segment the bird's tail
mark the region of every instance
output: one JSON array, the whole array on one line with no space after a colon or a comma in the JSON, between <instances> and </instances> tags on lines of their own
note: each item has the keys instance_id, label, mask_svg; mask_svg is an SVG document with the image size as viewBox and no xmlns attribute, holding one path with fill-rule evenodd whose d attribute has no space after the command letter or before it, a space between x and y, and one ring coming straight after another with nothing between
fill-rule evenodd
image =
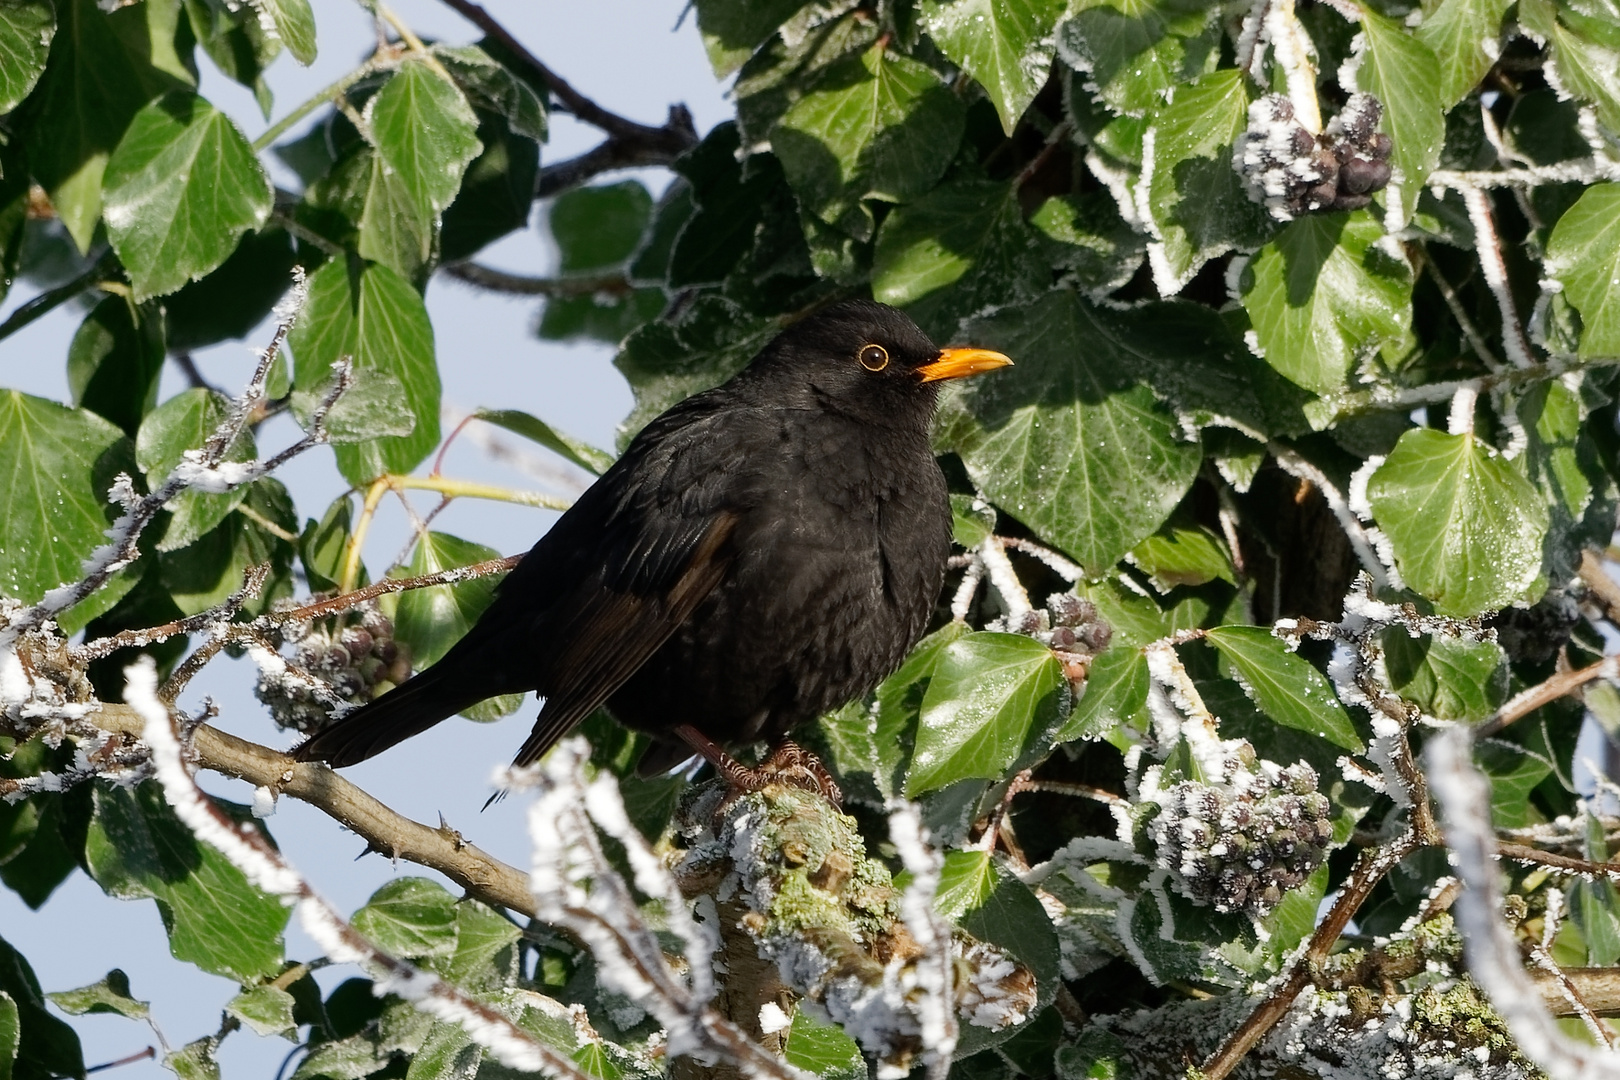
<instances>
[{"instance_id":1,"label":"bird's tail","mask_svg":"<svg viewBox=\"0 0 1620 1080\"><path fill-rule=\"evenodd\" d=\"M467 708L489 695L487 691L466 689L478 680L468 679L441 661L374 701L350 713L292 750L292 756L301 761L327 761L334 769L357 764Z\"/></svg>"}]
</instances>

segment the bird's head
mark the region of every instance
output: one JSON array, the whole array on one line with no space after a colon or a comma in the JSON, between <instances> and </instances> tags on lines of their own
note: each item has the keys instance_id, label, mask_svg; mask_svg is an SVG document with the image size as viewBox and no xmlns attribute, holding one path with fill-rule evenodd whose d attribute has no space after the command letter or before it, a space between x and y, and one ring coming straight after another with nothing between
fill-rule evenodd
<instances>
[{"instance_id":1,"label":"bird's head","mask_svg":"<svg viewBox=\"0 0 1620 1080\"><path fill-rule=\"evenodd\" d=\"M848 300L813 313L789 327L763 351L757 363L776 376L804 382L821 400L859 412L901 409L931 415L939 383L976 374L1012 364L1010 359L999 352L969 347L940 348L904 313L887 305L865 300Z\"/></svg>"}]
</instances>

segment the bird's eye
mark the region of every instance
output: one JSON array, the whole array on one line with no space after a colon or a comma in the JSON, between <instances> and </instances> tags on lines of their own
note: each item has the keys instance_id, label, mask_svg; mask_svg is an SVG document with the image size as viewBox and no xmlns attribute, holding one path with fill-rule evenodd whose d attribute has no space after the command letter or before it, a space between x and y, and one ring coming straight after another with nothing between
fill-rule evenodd
<instances>
[{"instance_id":1,"label":"bird's eye","mask_svg":"<svg viewBox=\"0 0 1620 1080\"><path fill-rule=\"evenodd\" d=\"M876 372L883 370L889 362L889 356L887 352L882 346L875 344L867 344L861 348L858 354L858 359L862 366L869 371Z\"/></svg>"}]
</instances>

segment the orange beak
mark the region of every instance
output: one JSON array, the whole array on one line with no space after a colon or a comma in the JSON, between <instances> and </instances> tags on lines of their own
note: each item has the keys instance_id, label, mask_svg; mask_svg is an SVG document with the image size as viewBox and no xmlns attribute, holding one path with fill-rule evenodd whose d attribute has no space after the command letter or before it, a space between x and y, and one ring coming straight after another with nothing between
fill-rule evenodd
<instances>
[{"instance_id":1,"label":"orange beak","mask_svg":"<svg viewBox=\"0 0 1620 1080\"><path fill-rule=\"evenodd\" d=\"M937 359L916 369L923 382L929 382L967 377L1010 365L1014 362L1002 353L976 348L949 348L941 350Z\"/></svg>"}]
</instances>

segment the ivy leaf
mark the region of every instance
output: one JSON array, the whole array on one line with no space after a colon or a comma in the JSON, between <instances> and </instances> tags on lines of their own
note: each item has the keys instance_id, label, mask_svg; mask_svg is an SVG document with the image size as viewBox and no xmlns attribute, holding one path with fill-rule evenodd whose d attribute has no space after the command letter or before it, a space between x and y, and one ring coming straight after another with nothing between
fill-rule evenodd
<instances>
[{"instance_id":1,"label":"ivy leaf","mask_svg":"<svg viewBox=\"0 0 1620 1080\"><path fill-rule=\"evenodd\" d=\"M1581 333L1578 352L1582 358L1620 354L1620 184L1609 183L1590 186L1556 223L1547 248L1547 271L1562 284L1565 295L1581 315Z\"/></svg>"},{"instance_id":2,"label":"ivy leaf","mask_svg":"<svg viewBox=\"0 0 1620 1080\"><path fill-rule=\"evenodd\" d=\"M1365 45L1356 74L1358 88L1377 97L1384 107L1383 128L1394 142L1390 160L1394 173L1388 189L1389 210L1386 223L1391 230L1403 227L1411 218L1429 173L1438 165L1445 134L1441 63L1427 44L1395 22L1362 7L1361 22Z\"/></svg>"},{"instance_id":3,"label":"ivy leaf","mask_svg":"<svg viewBox=\"0 0 1620 1080\"><path fill-rule=\"evenodd\" d=\"M966 178L947 182L913 203L896 208L883 223L874 252L871 286L875 300L906 308L925 330L941 338L953 335L961 317L1010 300L1033 299L1052 277L1034 240L1036 235L1025 225L1014 184Z\"/></svg>"},{"instance_id":4,"label":"ivy leaf","mask_svg":"<svg viewBox=\"0 0 1620 1080\"><path fill-rule=\"evenodd\" d=\"M163 1066L173 1072L179 1080L221 1080L221 1071L216 1056L218 1041L217 1036L205 1036L188 1043L177 1050L167 1052L163 1059Z\"/></svg>"},{"instance_id":5,"label":"ivy leaf","mask_svg":"<svg viewBox=\"0 0 1620 1080\"><path fill-rule=\"evenodd\" d=\"M738 69L757 47L776 34L778 27L805 4L805 0L697 0L694 4L699 29L711 64L717 78L723 78Z\"/></svg>"},{"instance_id":6,"label":"ivy leaf","mask_svg":"<svg viewBox=\"0 0 1620 1080\"><path fill-rule=\"evenodd\" d=\"M1493 713L1507 697L1509 672L1502 647L1494 642L1480 642L1443 636L1427 635L1414 639L1402 629L1393 629L1382 635L1383 654L1391 689L1429 715L1444 720L1479 722Z\"/></svg>"},{"instance_id":7,"label":"ivy leaf","mask_svg":"<svg viewBox=\"0 0 1620 1080\"><path fill-rule=\"evenodd\" d=\"M1122 217L1113 198L1105 190L1050 198L1028 218L1028 223L1053 243L1054 262L1065 267L1078 285L1092 298L1110 293L1127 283L1136 272L1146 251L1146 239Z\"/></svg>"},{"instance_id":8,"label":"ivy leaf","mask_svg":"<svg viewBox=\"0 0 1620 1080\"><path fill-rule=\"evenodd\" d=\"M104 209L110 241L129 273L137 300L169 293L217 268L232 253L243 233L260 228L268 218L273 203L273 190L250 145L228 118L200 96L176 90L138 111L108 163L103 183Z\"/></svg>"},{"instance_id":9,"label":"ivy leaf","mask_svg":"<svg viewBox=\"0 0 1620 1080\"><path fill-rule=\"evenodd\" d=\"M268 32L259 12L247 5L221 0L183 0L184 9L195 37L214 64L223 74L252 91L266 120L270 118L274 94L262 75L281 52L283 42L274 31Z\"/></svg>"},{"instance_id":10,"label":"ivy leaf","mask_svg":"<svg viewBox=\"0 0 1620 1080\"><path fill-rule=\"evenodd\" d=\"M243 609L256 615L293 590L291 577L293 545L279 533L292 534L298 525L291 497L279 482L267 476L245 487L246 496L239 509L189 545L159 555L158 580L176 607L187 616L212 608L242 586L244 571L251 566L269 564L272 573L258 597L248 601Z\"/></svg>"},{"instance_id":11,"label":"ivy leaf","mask_svg":"<svg viewBox=\"0 0 1620 1080\"><path fill-rule=\"evenodd\" d=\"M947 645L936 661L921 706L913 756L906 780L905 792L908 798L969 778L996 779L1057 724L1064 680L1061 665L1045 645L1029 637L1000 633L971 633Z\"/></svg>"},{"instance_id":12,"label":"ivy leaf","mask_svg":"<svg viewBox=\"0 0 1620 1080\"><path fill-rule=\"evenodd\" d=\"M549 135L547 107L544 100L529 83L479 45L457 46L436 44L430 49L435 56L456 79L476 107L494 112L503 118L512 132L535 142L544 142Z\"/></svg>"},{"instance_id":13,"label":"ivy leaf","mask_svg":"<svg viewBox=\"0 0 1620 1080\"><path fill-rule=\"evenodd\" d=\"M503 117L480 109L477 137L484 149L467 167L458 196L441 218L439 260L448 263L466 259L492 242L527 226L534 199L539 167L539 145L532 139L514 132Z\"/></svg>"},{"instance_id":14,"label":"ivy leaf","mask_svg":"<svg viewBox=\"0 0 1620 1080\"><path fill-rule=\"evenodd\" d=\"M1204 640L1215 647L1232 668L1244 690L1266 715L1281 725L1318 736L1355 753L1364 752L1364 746L1344 708L1324 676L1307 661L1291 651L1265 627L1232 625L1208 629Z\"/></svg>"},{"instance_id":15,"label":"ivy leaf","mask_svg":"<svg viewBox=\"0 0 1620 1080\"><path fill-rule=\"evenodd\" d=\"M1128 556L1129 560L1152 577L1153 583L1163 593L1179 586L1195 586L1219 579L1236 585L1236 574L1229 554L1222 540L1205 526L1171 523L1167 524L1132 549Z\"/></svg>"},{"instance_id":16,"label":"ivy leaf","mask_svg":"<svg viewBox=\"0 0 1620 1080\"><path fill-rule=\"evenodd\" d=\"M873 725L870 735L862 732L876 750L871 760L875 784L885 797L891 797L902 790L916 740L920 711L927 686L942 660L946 648L969 632L965 623L952 621L927 636L915 646L903 664L877 688L871 710Z\"/></svg>"},{"instance_id":17,"label":"ivy leaf","mask_svg":"<svg viewBox=\"0 0 1620 1080\"><path fill-rule=\"evenodd\" d=\"M489 575L451 585L412 590L400 595L395 616L397 638L410 646L413 665L420 671L436 662L467 633L493 599L500 576ZM440 532L428 532L421 537L405 575L417 576L502 557L498 551ZM522 705L523 694L502 695L479 703L464 711L463 716L482 721L494 720L514 712Z\"/></svg>"},{"instance_id":18,"label":"ivy leaf","mask_svg":"<svg viewBox=\"0 0 1620 1080\"><path fill-rule=\"evenodd\" d=\"M940 50L983 86L997 109L1005 134L1011 135L1021 116L1045 82L1053 61L1051 35L1066 6L1061 0L925 0L921 6L923 26Z\"/></svg>"},{"instance_id":19,"label":"ivy leaf","mask_svg":"<svg viewBox=\"0 0 1620 1080\"><path fill-rule=\"evenodd\" d=\"M117 427L92 413L10 390L0 392L0 502L7 510L0 518L0 593L29 604L39 601L47 590L81 579L81 562L106 540L104 532L117 512L105 499L117 471L133 469L128 440ZM137 579L126 573L60 619L69 634L112 605Z\"/></svg>"},{"instance_id":20,"label":"ivy leaf","mask_svg":"<svg viewBox=\"0 0 1620 1080\"><path fill-rule=\"evenodd\" d=\"M314 17L308 0L250 0L252 6L271 20L276 33L299 64L306 67L313 63L317 55L317 48Z\"/></svg>"},{"instance_id":21,"label":"ivy leaf","mask_svg":"<svg viewBox=\"0 0 1620 1080\"><path fill-rule=\"evenodd\" d=\"M147 102L172 88L195 85L195 78L178 63L173 44L173 8L166 15L161 4L128 5L109 13L101 10L95 0L61 0L56 6L57 31L51 43L50 59L34 95L40 108L26 132L30 169L51 198L52 206L81 252L87 252L101 215L103 174L109 158L133 117Z\"/></svg>"},{"instance_id":22,"label":"ivy leaf","mask_svg":"<svg viewBox=\"0 0 1620 1080\"><path fill-rule=\"evenodd\" d=\"M246 989L227 1002L224 1012L241 1020L258 1035L282 1035L296 1039L295 998L286 990L273 985L261 985Z\"/></svg>"},{"instance_id":23,"label":"ivy leaf","mask_svg":"<svg viewBox=\"0 0 1620 1080\"><path fill-rule=\"evenodd\" d=\"M946 854L935 899L935 910L972 936L1005 949L1030 969L1036 980L1036 1003L1029 1016L1037 1017L1056 995L1061 978L1058 941L1049 916L1029 887L1001 867L987 851L951 851ZM967 1054L1002 1042L1021 1029L1022 1025L994 1031L966 1023L960 1028L958 1054Z\"/></svg>"},{"instance_id":24,"label":"ivy leaf","mask_svg":"<svg viewBox=\"0 0 1620 1080\"><path fill-rule=\"evenodd\" d=\"M783 1047L783 1056L787 1064L824 1080L865 1080L869 1074L865 1058L858 1043L836 1024L821 1021L812 1017L802 1008L795 1013Z\"/></svg>"},{"instance_id":25,"label":"ivy leaf","mask_svg":"<svg viewBox=\"0 0 1620 1080\"><path fill-rule=\"evenodd\" d=\"M1472 434L1453 435L1421 427L1404 432L1395 449L1369 480L1368 497L1378 524L1391 540L1398 568L1407 585L1434 602L1436 613L1464 618L1526 599L1539 590L1542 542L1550 524L1547 506L1526 478L1511 464Z\"/></svg>"},{"instance_id":26,"label":"ivy leaf","mask_svg":"<svg viewBox=\"0 0 1620 1080\"><path fill-rule=\"evenodd\" d=\"M1277 237L1262 248L1240 274L1241 299L1251 321L1259 353L1273 369L1300 386L1321 394L1339 390L1359 357L1384 342L1402 339L1411 324L1411 270L1373 246L1384 233L1378 221L1364 210L1348 214L1310 214L1289 224Z\"/></svg>"},{"instance_id":27,"label":"ivy leaf","mask_svg":"<svg viewBox=\"0 0 1620 1080\"><path fill-rule=\"evenodd\" d=\"M56 22L51 3L46 0L19 0L0 6L0 115L10 112L29 94L45 69L47 57L56 29Z\"/></svg>"},{"instance_id":28,"label":"ivy leaf","mask_svg":"<svg viewBox=\"0 0 1620 1080\"><path fill-rule=\"evenodd\" d=\"M439 884L420 877L405 877L392 880L377 890L365 905L353 914L351 921L355 928L381 950L396 957L417 958L448 955L454 952L456 944L456 906L454 898Z\"/></svg>"},{"instance_id":29,"label":"ivy leaf","mask_svg":"<svg viewBox=\"0 0 1620 1080\"><path fill-rule=\"evenodd\" d=\"M388 436L334 448L340 471L353 484L364 485L387 472L408 473L438 445L440 388L431 323L420 295L392 270L384 266L333 259L316 271L309 281L309 303L288 339L295 356L294 382L300 389L326 384L334 362L349 356L357 369L377 369L391 374L402 384L416 423L409 436Z\"/></svg>"},{"instance_id":30,"label":"ivy leaf","mask_svg":"<svg viewBox=\"0 0 1620 1080\"><path fill-rule=\"evenodd\" d=\"M1560 5L1547 0L1520 0L1519 20L1524 29L1542 40L1550 50L1550 69L1555 75L1560 96L1572 95L1593 105L1601 122L1611 132L1620 131L1620 41L1612 30L1614 14L1599 7L1598 12L1584 17L1575 5Z\"/></svg>"},{"instance_id":31,"label":"ivy leaf","mask_svg":"<svg viewBox=\"0 0 1620 1080\"><path fill-rule=\"evenodd\" d=\"M390 372L377 369L356 369L351 374L352 384L332 405L323 417L323 427L329 443L335 446L369 441L380 436L408 436L414 431L416 420L402 381ZM334 384L329 382L311 390L295 390L290 395L289 406L298 423L308 431L313 423L315 411L331 392Z\"/></svg>"},{"instance_id":32,"label":"ivy leaf","mask_svg":"<svg viewBox=\"0 0 1620 1080\"><path fill-rule=\"evenodd\" d=\"M770 129L786 110L810 88L828 66L853 53L868 49L882 32L881 23L854 9L828 19L826 12L813 6L804 9L765 42L739 70L731 91L736 101L737 125L749 146L767 143Z\"/></svg>"},{"instance_id":33,"label":"ivy leaf","mask_svg":"<svg viewBox=\"0 0 1620 1080\"><path fill-rule=\"evenodd\" d=\"M1416 39L1429 48L1438 58L1440 75L1439 100L1442 108L1448 109L1462 101L1492 66L1499 52L1503 19L1514 0L1443 0L1437 7L1428 12L1416 31Z\"/></svg>"},{"instance_id":34,"label":"ivy leaf","mask_svg":"<svg viewBox=\"0 0 1620 1080\"><path fill-rule=\"evenodd\" d=\"M813 89L792 106L772 130L771 143L796 194L808 211L858 236L871 226L848 216L867 197L894 202L908 201L928 191L948 167L963 129L964 106L933 70L905 56L888 54L883 43L828 68Z\"/></svg>"},{"instance_id":35,"label":"ivy leaf","mask_svg":"<svg viewBox=\"0 0 1620 1080\"><path fill-rule=\"evenodd\" d=\"M135 443L136 460L151 487L161 484L181 461L186 450L200 449L227 416L232 404L219 393L194 386L165 401L142 421ZM167 505L172 517L157 546L159 551L172 551L186 546L214 528L247 497L245 485L220 494L186 489ZM226 462L252 461L257 454L251 432L245 428L225 454Z\"/></svg>"},{"instance_id":36,"label":"ivy leaf","mask_svg":"<svg viewBox=\"0 0 1620 1080\"><path fill-rule=\"evenodd\" d=\"M1235 69L1216 72L1174 90L1170 103L1152 113L1148 136L1144 142L1146 190L1138 189L1137 197L1157 239L1147 246L1159 294L1167 297L1179 292L1208 261L1236 247L1250 249L1260 245L1269 231L1265 210L1250 199L1242 180L1232 165L1232 144L1247 129L1250 94L1243 74Z\"/></svg>"},{"instance_id":37,"label":"ivy leaf","mask_svg":"<svg viewBox=\"0 0 1620 1080\"><path fill-rule=\"evenodd\" d=\"M475 418L496 425L546 447L576 465L596 475L600 475L613 465L614 456L556 429L528 413L518 410L480 410L474 414Z\"/></svg>"},{"instance_id":38,"label":"ivy leaf","mask_svg":"<svg viewBox=\"0 0 1620 1080\"><path fill-rule=\"evenodd\" d=\"M1127 725L1134 726L1144 718L1150 685L1150 676L1145 655L1141 649L1119 646L1107 650L1093 660L1088 669L1086 683L1068 718L1053 740L1058 743L1106 737L1113 729Z\"/></svg>"},{"instance_id":39,"label":"ivy leaf","mask_svg":"<svg viewBox=\"0 0 1620 1080\"><path fill-rule=\"evenodd\" d=\"M654 200L639 181L629 180L616 183L578 188L559 195L552 204L548 217L548 223L559 252L559 270L564 274L584 273L622 266L636 251L651 216Z\"/></svg>"},{"instance_id":40,"label":"ivy leaf","mask_svg":"<svg viewBox=\"0 0 1620 1080\"><path fill-rule=\"evenodd\" d=\"M1221 34L1213 6L1189 0L1081 0L1072 7L1073 14L1056 28L1057 53L1076 71L1088 73L1099 98L1114 112L1138 115L1160 104L1165 90L1213 71L1219 59Z\"/></svg>"},{"instance_id":41,"label":"ivy leaf","mask_svg":"<svg viewBox=\"0 0 1620 1080\"><path fill-rule=\"evenodd\" d=\"M52 1003L69 1015L102 1014L114 1014L137 1020L146 1020L150 1015L149 1002L136 1000L132 996L127 975L122 970L114 968L97 983L74 990L55 992L46 995Z\"/></svg>"},{"instance_id":42,"label":"ivy leaf","mask_svg":"<svg viewBox=\"0 0 1620 1080\"><path fill-rule=\"evenodd\" d=\"M119 425L126 432L134 436L143 418L155 407L166 353L163 312L156 304L136 306L123 296L111 295L101 300L86 317L75 334L68 351L67 374L73 405L87 409Z\"/></svg>"},{"instance_id":43,"label":"ivy leaf","mask_svg":"<svg viewBox=\"0 0 1620 1080\"><path fill-rule=\"evenodd\" d=\"M26 959L4 939L0 938L0 1002L0 1068L10 1071L15 1080L49 1080L54 1077L82 1077L85 1071L80 1041L73 1029L49 1011L34 972ZM11 1057L5 1056L8 1043Z\"/></svg>"},{"instance_id":44,"label":"ivy leaf","mask_svg":"<svg viewBox=\"0 0 1620 1080\"><path fill-rule=\"evenodd\" d=\"M441 216L459 191L464 172L482 148L477 137L478 120L459 89L422 60L408 59L368 103L369 139L375 150L371 187L360 223L360 255L406 268L401 256L413 255L418 266L428 261ZM415 238L416 246L412 251L396 231L395 222L402 216L409 224L408 235Z\"/></svg>"},{"instance_id":45,"label":"ivy leaf","mask_svg":"<svg viewBox=\"0 0 1620 1080\"><path fill-rule=\"evenodd\" d=\"M1491 816L1495 827L1504 829L1523 828L1542 823L1546 819L1530 804L1531 792L1553 772L1551 762L1514 744L1492 739L1479 742L1475 749L1477 763L1490 781ZM1612 957L1600 963L1611 964L1615 961Z\"/></svg>"},{"instance_id":46,"label":"ivy leaf","mask_svg":"<svg viewBox=\"0 0 1620 1080\"><path fill-rule=\"evenodd\" d=\"M965 386L944 401L937 443L960 454L973 480L989 498L1095 573L1101 573L1165 521L1193 480L1201 455L1198 444L1181 441L1176 420L1135 377L1140 368L1140 351L1128 329L1073 294L1057 290L1028 308L1012 309L967 326L968 338L1014 357L1016 366Z\"/></svg>"},{"instance_id":47,"label":"ivy leaf","mask_svg":"<svg viewBox=\"0 0 1620 1080\"><path fill-rule=\"evenodd\" d=\"M122 899L152 898L158 903L173 955L212 973L227 976L245 984L280 973L283 965L282 933L291 912L279 900L260 891L216 849L199 841L166 803L160 785L149 780L133 790L98 783L85 851L89 872L109 895ZM252 822L240 807L237 819Z\"/></svg>"}]
</instances>

